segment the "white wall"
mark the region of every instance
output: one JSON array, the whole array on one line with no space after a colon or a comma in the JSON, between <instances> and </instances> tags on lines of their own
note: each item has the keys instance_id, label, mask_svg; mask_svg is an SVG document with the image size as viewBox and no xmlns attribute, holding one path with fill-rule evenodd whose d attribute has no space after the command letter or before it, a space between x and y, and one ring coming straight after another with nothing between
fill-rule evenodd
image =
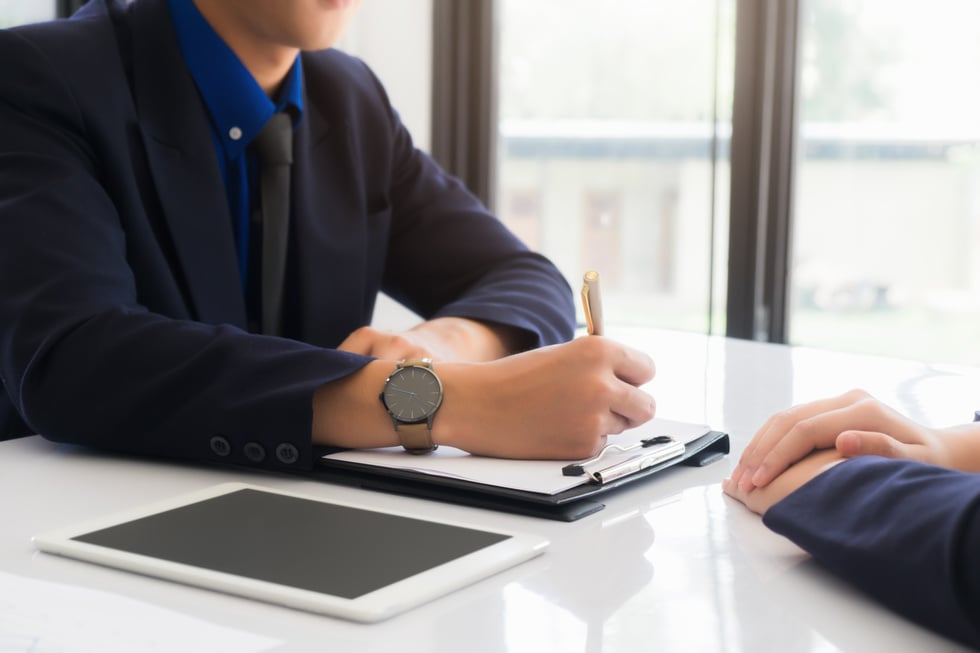
<instances>
[{"instance_id":1,"label":"white wall","mask_svg":"<svg viewBox=\"0 0 980 653\"><path fill-rule=\"evenodd\" d=\"M427 151L431 141L430 136L432 57L432 0L365 0L337 48L363 59L380 78L419 148Z\"/></svg>"},{"instance_id":2,"label":"white wall","mask_svg":"<svg viewBox=\"0 0 980 653\"><path fill-rule=\"evenodd\" d=\"M365 0L337 48L364 59L384 84L394 106L412 135L417 147L428 151L431 141L432 35L432 0ZM373 323L375 327L393 330L405 330L419 321L417 316L382 294L378 302Z\"/></svg>"}]
</instances>

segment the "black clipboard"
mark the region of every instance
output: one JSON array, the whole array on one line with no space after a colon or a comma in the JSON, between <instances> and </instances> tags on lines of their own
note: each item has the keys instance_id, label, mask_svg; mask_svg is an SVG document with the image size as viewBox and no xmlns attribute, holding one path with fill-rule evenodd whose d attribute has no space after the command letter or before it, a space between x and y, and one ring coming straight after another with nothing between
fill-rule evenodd
<instances>
[{"instance_id":1,"label":"black clipboard","mask_svg":"<svg viewBox=\"0 0 980 653\"><path fill-rule=\"evenodd\" d=\"M605 505L601 500L605 495L625 486L648 479L662 470L676 466L706 466L730 452L729 434L718 431L710 431L686 444L684 453L613 481L600 484L586 483L556 494L544 494L447 477L431 475L403 469L385 468L320 457L311 475L316 479L366 489L568 522L574 521L603 509Z\"/></svg>"}]
</instances>

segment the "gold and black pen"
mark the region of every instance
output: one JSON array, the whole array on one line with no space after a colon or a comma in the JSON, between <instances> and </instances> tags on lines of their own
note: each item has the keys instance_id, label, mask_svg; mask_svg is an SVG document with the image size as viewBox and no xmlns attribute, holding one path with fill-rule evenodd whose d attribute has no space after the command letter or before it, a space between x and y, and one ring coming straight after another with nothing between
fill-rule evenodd
<instances>
[{"instance_id":1,"label":"gold and black pen","mask_svg":"<svg viewBox=\"0 0 980 653\"><path fill-rule=\"evenodd\" d=\"M581 294L585 317L588 335L603 335L603 321L601 296L599 284L599 272L591 270L584 274Z\"/></svg>"}]
</instances>

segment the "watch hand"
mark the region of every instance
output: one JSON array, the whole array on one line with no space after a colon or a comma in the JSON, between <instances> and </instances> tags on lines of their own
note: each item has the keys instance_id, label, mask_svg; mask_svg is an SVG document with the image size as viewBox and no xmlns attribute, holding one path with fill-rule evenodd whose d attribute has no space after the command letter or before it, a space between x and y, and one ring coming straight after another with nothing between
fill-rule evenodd
<instances>
[{"instance_id":1,"label":"watch hand","mask_svg":"<svg viewBox=\"0 0 980 653\"><path fill-rule=\"evenodd\" d=\"M390 387L390 390L397 392L398 392L412 396L417 396L417 393L399 388L396 386L392 386L394 387Z\"/></svg>"}]
</instances>

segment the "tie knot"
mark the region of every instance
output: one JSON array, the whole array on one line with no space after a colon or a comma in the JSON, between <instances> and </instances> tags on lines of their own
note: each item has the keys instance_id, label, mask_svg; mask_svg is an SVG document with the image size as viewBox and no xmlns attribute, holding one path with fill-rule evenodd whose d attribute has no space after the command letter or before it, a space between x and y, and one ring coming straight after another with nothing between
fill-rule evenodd
<instances>
[{"instance_id":1,"label":"tie knot","mask_svg":"<svg viewBox=\"0 0 980 653\"><path fill-rule=\"evenodd\" d=\"M272 115L264 127L255 138L254 142L259 159L263 164L282 165L290 165L292 161L292 122L288 114L282 113L277 113Z\"/></svg>"}]
</instances>

